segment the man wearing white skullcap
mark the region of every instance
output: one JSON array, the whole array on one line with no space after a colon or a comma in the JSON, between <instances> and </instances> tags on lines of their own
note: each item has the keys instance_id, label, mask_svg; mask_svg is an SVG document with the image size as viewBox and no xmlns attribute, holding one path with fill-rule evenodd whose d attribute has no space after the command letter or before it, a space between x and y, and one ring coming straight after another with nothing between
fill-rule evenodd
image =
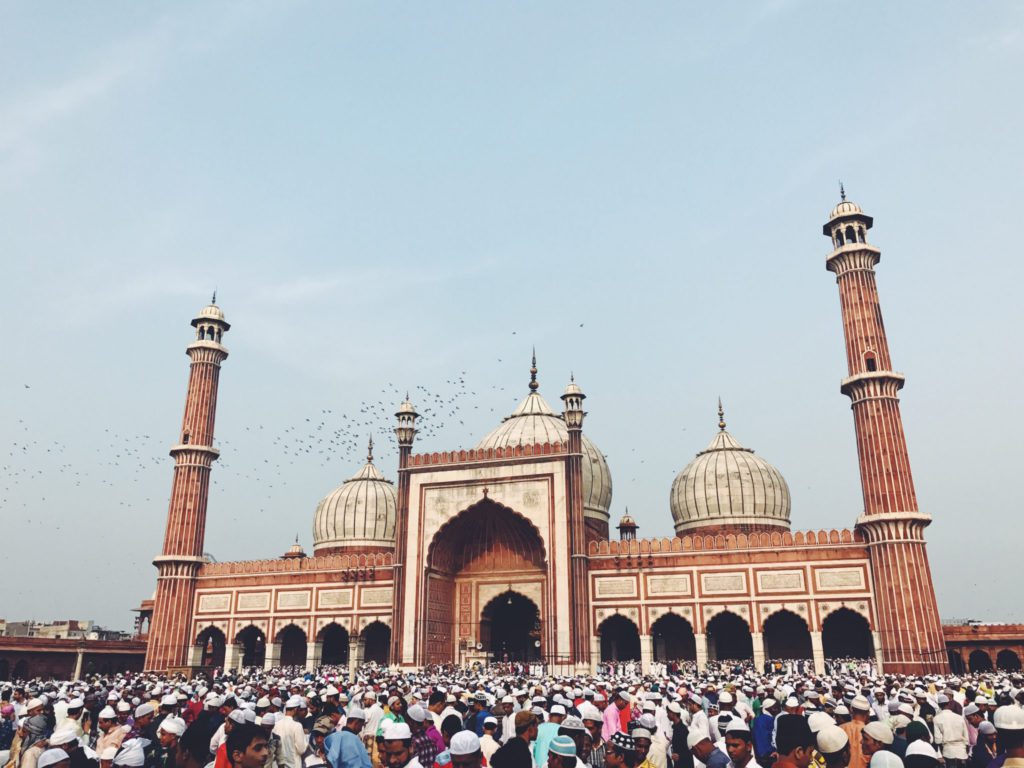
<instances>
[{"instance_id":1,"label":"man wearing white skullcap","mask_svg":"<svg viewBox=\"0 0 1024 768\"><path fill-rule=\"evenodd\" d=\"M383 743L382 749L383 763L386 768L423 768L412 752L412 731L407 723L395 721L386 721L384 725L382 737Z\"/></svg>"},{"instance_id":2,"label":"man wearing white skullcap","mask_svg":"<svg viewBox=\"0 0 1024 768\"><path fill-rule=\"evenodd\" d=\"M40 756L36 764L38 768L69 768L70 764L70 756L62 749L56 748L52 748L44 751Z\"/></svg>"},{"instance_id":3,"label":"man wearing white skullcap","mask_svg":"<svg viewBox=\"0 0 1024 768\"><path fill-rule=\"evenodd\" d=\"M331 768L371 768L371 760L365 745L360 736L365 723L366 715L359 703L353 703L348 709L346 721L342 729L327 736L324 742L324 751Z\"/></svg>"},{"instance_id":4,"label":"man wearing white skullcap","mask_svg":"<svg viewBox=\"0 0 1024 768\"><path fill-rule=\"evenodd\" d=\"M307 746L305 734L302 725L296 718L303 702L299 696L292 696L285 703L285 716L275 723L273 733L279 737L281 744L281 768L303 768L303 755Z\"/></svg>"},{"instance_id":5,"label":"man wearing white skullcap","mask_svg":"<svg viewBox=\"0 0 1024 768\"><path fill-rule=\"evenodd\" d=\"M870 760L878 752L887 750L894 743L894 734L889 725L877 721L873 721L866 724L861 731L862 751L865 759Z\"/></svg>"},{"instance_id":6,"label":"man wearing white skullcap","mask_svg":"<svg viewBox=\"0 0 1024 768\"><path fill-rule=\"evenodd\" d=\"M844 729L834 725L825 725L816 733L816 741L819 752L823 757L828 768L846 768L850 763L850 756L849 739Z\"/></svg>"},{"instance_id":7,"label":"man wearing white skullcap","mask_svg":"<svg viewBox=\"0 0 1024 768\"><path fill-rule=\"evenodd\" d=\"M126 735L126 729L117 723L117 715L113 708L106 706L98 713L97 726L100 733L94 749L98 754L111 747L119 749Z\"/></svg>"},{"instance_id":8,"label":"man wearing white skullcap","mask_svg":"<svg viewBox=\"0 0 1024 768\"><path fill-rule=\"evenodd\" d=\"M946 768L962 768L968 757L967 751L969 739L969 735L964 717L952 709L953 701L945 694L939 694L937 698L940 710L933 719L933 729L934 743L941 752Z\"/></svg>"},{"instance_id":9,"label":"man wearing white skullcap","mask_svg":"<svg viewBox=\"0 0 1024 768\"><path fill-rule=\"evenodd\" d=\"M482 764L482 753L480 740L474 732L466 730L456 733L451 739L449 750L451 756L453 768L479 768Z\"/></svg>"},{"instance_id":10,"label":"man wearing white skullcap","mask_svg":"<svg viewBox=\"0 0 1024 768\"><path fill-rule=\"evenodd\" d=\"M865 697L858 695L853 698L850 707L851 720L838 726L846 732L849 741L850 757L849 765L853 768L864 768L867 762L867 758L864 754L862 747L862 732L869 719L871 710L870 705Z\"/></svg>"}]
</instances>

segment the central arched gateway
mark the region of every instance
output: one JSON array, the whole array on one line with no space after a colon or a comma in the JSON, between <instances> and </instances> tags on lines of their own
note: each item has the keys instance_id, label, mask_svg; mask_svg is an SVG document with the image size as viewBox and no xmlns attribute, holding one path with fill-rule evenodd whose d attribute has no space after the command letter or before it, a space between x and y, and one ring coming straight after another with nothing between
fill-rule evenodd
<instances>
[{"instance_id":1,"label":"central arched gateway","mask_svg":"<svg viewBox=\"0 0 1024 768\"><path fill-rule=\"evenodd\" d=\"M502 658L506 655L517 660L531 660L543 657L545 645L547 565L545 546L538 530L526 517L486 497L446 522L435 534L428 549L425 579L426 617L422 658L426 664L461 662Z\"/></svg>"},{"instance_id":2,"label":"central arched gateway","mask_svg":"<svg viewBox=\"0 0 1024 768\"><path fill-rule=\"evenodd\" d=\"M490 600L482 611L480 625L480 642L484 650L494 661L536 661L540 659L540 616L538 608L533 601L513 591L507 591Z\"/></svg>"}]
</instances>

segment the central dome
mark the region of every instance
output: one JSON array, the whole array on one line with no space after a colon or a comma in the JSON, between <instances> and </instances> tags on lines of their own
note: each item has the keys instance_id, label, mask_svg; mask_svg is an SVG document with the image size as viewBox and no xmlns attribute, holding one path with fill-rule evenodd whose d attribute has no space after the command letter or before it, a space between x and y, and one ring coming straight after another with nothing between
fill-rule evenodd
<instances>
[{"instance_id":1,"label":"central dome","mask_svg":"<svg viewBox=\"0 0 1024 768\"><path fill-rule=\"evenodd\" d=\"M707 447L677 475L671 490L670 503L677 536L704 528L730 531L789 530L791 505L788 486L778 469L743 446L725 429L725 423L720 409L719 432Z\"/></svg>"},{"instance_id":2,"label":"central dome","mask_svg":"<svg viewBox=\"0 0 1024 768\"><path fill-rule=\"evenodd\" d=\"M536 360L531 372L530 392L519 404L515 410L477 444L476 449L492 449L558 442L565 444L568 440L568 430L561 415L555 414L539 392L536 377ZM582 463L584 516L604 523L608 522L612 491L612 482L609 468L604 456L584 433L582 437L583 459Z\"/></svg>"},{"instance_id":3,"label":"central dome","mask_svg":"<svg viewBox=\"0 0 1024 768\"><path fill-rule=\"evenodd\" d=\"M394 546L397 500L394 486L373 464L371 439L366 464L353 476L332 491L318 503L314 519L314 555L336 553L392 550Z\"/></svg>"}]
</instances>

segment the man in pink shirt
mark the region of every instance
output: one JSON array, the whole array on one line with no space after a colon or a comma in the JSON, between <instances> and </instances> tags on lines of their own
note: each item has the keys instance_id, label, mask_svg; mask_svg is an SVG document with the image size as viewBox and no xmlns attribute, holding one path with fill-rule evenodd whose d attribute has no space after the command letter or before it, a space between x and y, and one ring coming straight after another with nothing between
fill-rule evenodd
<instances>
[{"instance_id":1,"label":"man in pink shirt","mask_svg":"<svg viewBox=\"0 0 1024 768\"><path fill-rule=\"evenodd\" d=\"M616 692L612 704L606 707L603 713L602 739L606 741L610 740L612 735L627 730L623 727L624 721L628 724L629 693L621 690Z\"/></svg>"}]
</instances>

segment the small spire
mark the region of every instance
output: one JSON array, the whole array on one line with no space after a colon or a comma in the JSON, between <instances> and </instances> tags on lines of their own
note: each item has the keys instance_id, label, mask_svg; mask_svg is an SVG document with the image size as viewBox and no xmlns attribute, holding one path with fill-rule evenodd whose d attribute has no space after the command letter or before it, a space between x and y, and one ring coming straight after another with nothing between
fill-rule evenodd
<instances>
[{"instance_id":1,"label":"small spire","mask_svg":"<svg viewBox=\"0 0 1024 768\"><path fill-rule=\"evenodd\" d=\"M724 412L721 398L719 396L718 401L718 413L719 421L718 426L721 431L725 431L726 427L726 423L724 419Z\"/></svg>"},{"instance_id":2,"label":"small spire","mask_svg":"<svg viewBox=\"0 0 1024 768\"><path fill-rule=\"evenodd\" d=\"M212 294L211 303L212 305L216 305L216 289L214 289Z\"/></svg>"},{"instance_id":3,"label":"small spire","mask_svg":"<svg viewBox=\"0 0 1024 768\"><path fill-rule=\"evenodd\" d=\"M296 534L295 539L295 544L298 545L299 543L299 536L300 535Z\"/></svg>"},{"instance_id":4,"label":"small spire","mask_svg":"<svg viewBox=\"0 0 1024 768\"><path fill-rule=\"evenodd\" d=\"M841 198L841 200L845 202L846 200L846 195L843 183L840 179L839 183Z\"/></svg>"},{"instance_id":5,"label":"small spire","mask_svg":"<svg viewBox=\"0 0 1024 768\"><path fill-rule=\"evenodd\" d=\"M368 446L367 463L373 463L373 444L372 433L369 437Z\"/></svg>"},{"instance_id":6,"label":"small spire","mask_svg":"<svg viewBox=\"0 0 1024 768\"><path fill-rule=\"evenodd\" d=\"M574 374L571 370L570 375L570 382L573 383L574 383Z\"/></svg>"},{"instance_id":7,"label":"small spire","mask_svg":"<svg viewBox=\"0 0 1024 768\"><path fill-rule=\"evenodd\" d=\"M539 387L537 380L537 372L538 374L537 366L535 348L534 346L532 355L531 370L530 368L531 379L529 385L530 392L536 392Z\"/></svg>"}]
</instances>

